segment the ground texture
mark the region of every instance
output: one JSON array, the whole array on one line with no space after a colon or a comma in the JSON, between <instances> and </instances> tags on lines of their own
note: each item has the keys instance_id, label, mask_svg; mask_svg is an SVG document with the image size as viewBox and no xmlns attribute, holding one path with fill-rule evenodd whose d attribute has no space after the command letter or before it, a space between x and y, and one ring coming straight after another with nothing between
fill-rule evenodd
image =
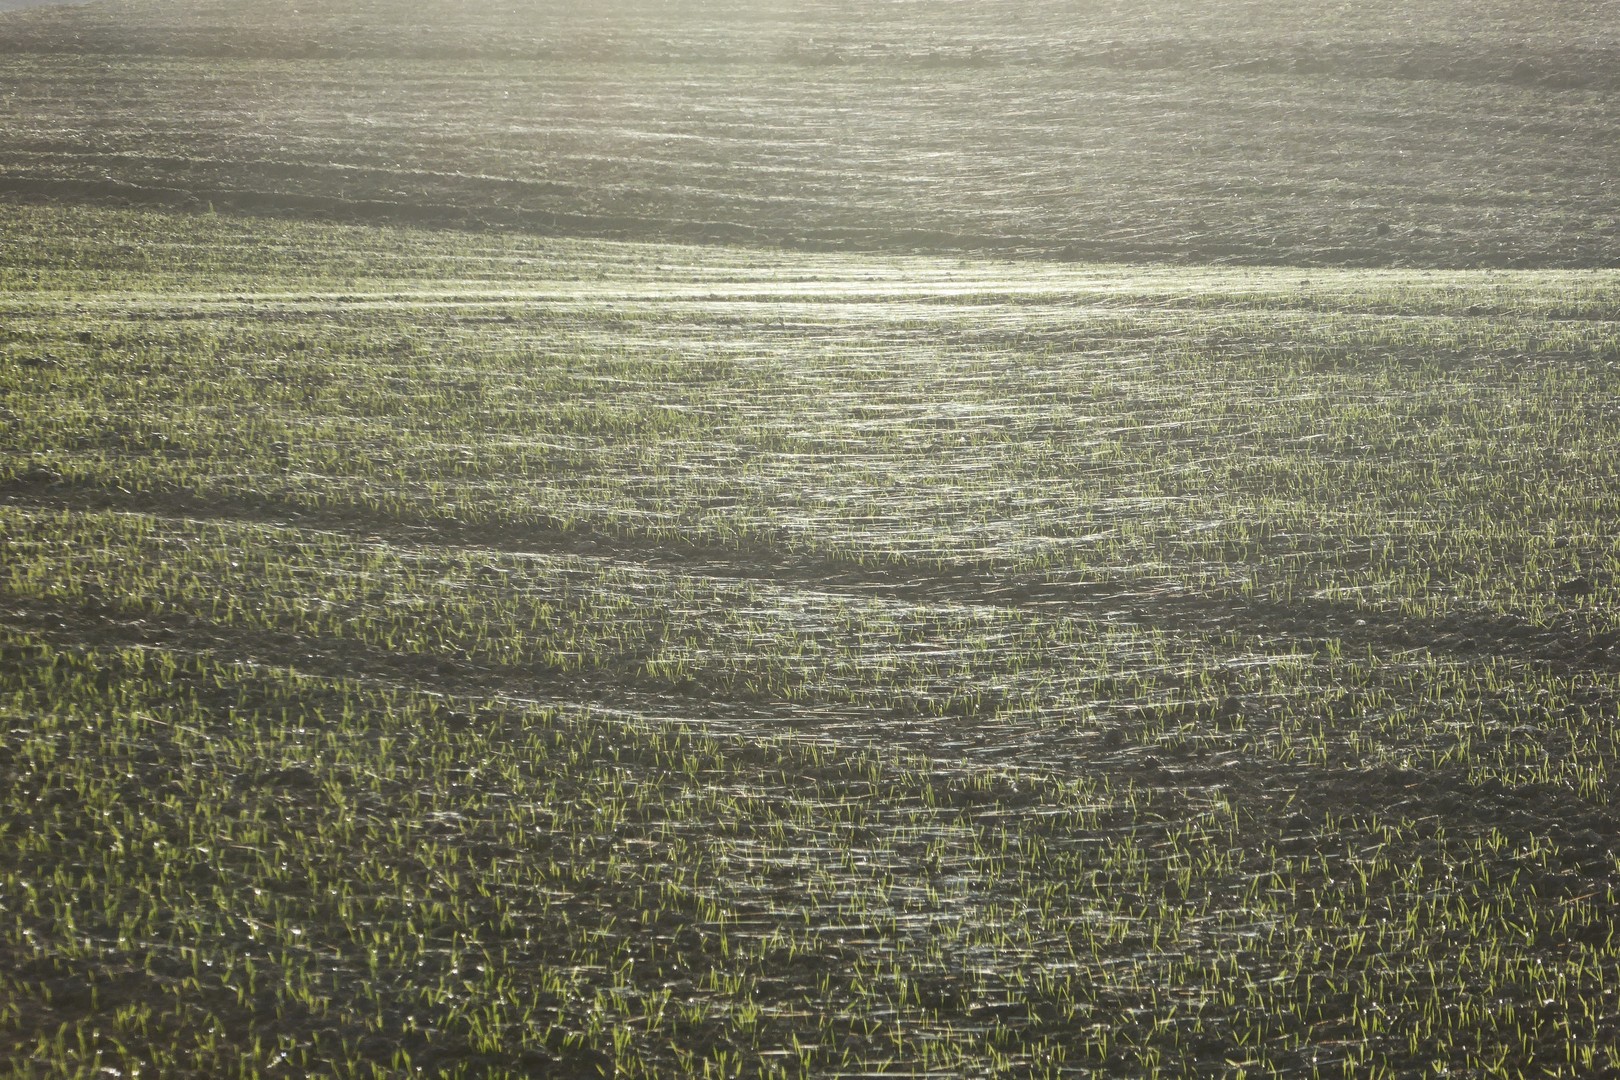
<instances>
[{"instance_id":1,"label":"ground texture","mask_svg":"<svg viewBox=\"0 0 1620 1080\"><path fill-rule=\"evenodd\" d=\"M0 20L0 190L21 195L643 239L663 238L828 248L998 251L1051 258L1358 266L1612 266L1620 258L1619 15L1611 3L1458 3L1152 4L827 0L777 5L629 0L578 5L340 0L323 4L125 0L14 13Z\"/></svg>"},{"instance_id":2,"label":"ground texture","mask_svg":"<svg viewBox=\"0 0 1620 1080\"><path fill-rule=\"evenodd\" d=\"M1619 16L1613 3L1252 4L614 0L585 4L125 0L0 14L0 1074L7 1076L1620 1076L1620 529Z\"/></svg>"},{"instance_id":3,"label":"ground texture","mask_svg":"<svg viewBox=\"0 0 1620 1080\"><path fill-rule=\"evenodd\" d=\"M0 1055L11 1075L717 1075L1351 1074L1589 1075L1617 1068L1617 584L1620 305L1614 273L1133 269L532 239L11 205L0 250Z\"/></svg>"}]
</instances>

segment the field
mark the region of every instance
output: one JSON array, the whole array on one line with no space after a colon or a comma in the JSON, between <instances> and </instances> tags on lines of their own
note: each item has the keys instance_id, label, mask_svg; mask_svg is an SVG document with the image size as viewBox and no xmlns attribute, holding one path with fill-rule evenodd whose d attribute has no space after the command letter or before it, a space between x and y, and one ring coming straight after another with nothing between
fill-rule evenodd
<instances>
[{"instance_id":1,"label":"field","mask_svg":"<svg viewBox=\"0 0 1620 1080\"><path fill-rule=\"evenodd\" d=\"M1473 271L1135 267L625 243L10 203L0 245L0 1050L7 1075L1072 1075L1592 1075L1620 1070L1618 831L1620 274L1610 271Z\"/></svg>"},{"instance_id":2,"label":"field","mask_svg":"<svg viewBox=\"0 0 1620 1080\"><path fill-rule=\"evenodd\" d=\"M105 0L0 13L0 1077L433 1077L1620 1076L1620 36L1620 10L1605 0L1415 0L1407 4L1164 0Z\"/></svg>"},{"instance_id":3,"label":"field","mask_svg":"<svg viewBox=\"0 0 1620 1080\"><path fill-rule=\"evenodd\" d=\"M717 241L816 250L978 251L1053 259L1383 267L1605 267L1620 259L1620 16L1609 0L1413 0L1403 3L1152 0L593 0L583 3L482 0L113 0L15 13L0 20L0 192L37 197L604 237Z\"/></svg>"}]
</instances>

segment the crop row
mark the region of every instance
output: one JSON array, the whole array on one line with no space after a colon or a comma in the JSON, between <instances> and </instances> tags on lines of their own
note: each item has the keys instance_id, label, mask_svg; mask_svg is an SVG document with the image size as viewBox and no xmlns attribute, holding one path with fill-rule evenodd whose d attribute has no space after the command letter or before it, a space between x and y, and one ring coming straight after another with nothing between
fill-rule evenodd
<instances>
[{"instance_id":1,"label":"crop row","mask_svg":"<svg viewBox=\"0 0 1620 1080\"><path fill-rule=\"evenodd\" d=\"M541 245L532 278L521 260L505 266L508 296L489 283L463 297L400 288L276 297L275 288L299 288L294 252L260 295L168 297L99 293L64 320L53 290L11 297L1 377L10 402L0 475L152 497L173 496L383 522L435 522L846 562L853 566L966 569L1014 585L1097 587L1121 580L1220 599L1321 600L1413 619L1509 617L1542 628L1577 610L1590 637L1606 634L1620 552L1596 522L1615 516L1619 344L1611 308L1553 319L1542 308L1579 287L1598 304L1608 277L1514 278L1490 318L1463 314L1490 279L1434 285L1422 314L1390 316L1423 282L1342 275L1313 302L1352 310L1288 309L1300 276L1257 274L1245 297L1223 273L1077 303L1094 276L971 269L955 284L941 264L920 264L940 276L923 291L886 295L861 261L819 265L814 290L767 268L699 295L623 300L680 268L593 254L577 269L613 271L608 284L553 283L558 250ZM1587 585L1564 597L1556 587L1577 578ZM1273 296L1284 313L1254 309Z\"/></svg>"},{"instance_id":2,"label":"crop row","mask_svg":"<svg viewBox=\"0 0 1620 1080\"><path fill-rule=\"evenodd\" d=\"M166 1075L759 1075L914 1074L1587 1075L1617 1069L1615 777L1620 774L1617 500L1620 334L1614 274L1380 274L1098 269L577 243L15 207L0 260L0 1057L20 1077L154 1069Z\"/></svg>"},{"instance_id":3,"label":"crop row","mask_svg":"<svg viewBox=\"0 0 1620 1080\"><path fill-rule=\"evenodd\" d=\"M5 636L3 764L10 796L0 935L11 958L2 1030L15 1060L277 1075L317 1069L529 1069L612 1061L626 1074L735 1069L746 1061L796 1076L882 1062L993 1073L1066 1072L1085 1065L1186 1067L1217 1054L1253 1070L1453 1066L1483 1073L1507 1060L1571 1069L1599 1064L1613 1024L1612 863L1573 871L1556 842L1492 829L1466 838L1417 820L1330 812L1318 821L1327 842L1302 843L1289 808L1218 788L1173 792L1043 770L967 769L788 738L722 737L584 710L479 704L156 649L64 649L13 631Z\"/></svg>"},{"instance_id":4,"label":"crop row","mask_svg":"<svg viewBox=\"0 0 1620 1080\"><path fill-rule=\"evenodd\" d=\"M1231 752L1320 765L1427 765L1522 783L1559 784L1606 804L1617 754L1613 672L1557 672L1542 664L1498 658L1460 660L1426 650L1347 650L1338 639L1307 640L1282 651L1256 635L1111 625L1098 610L911 602L748 579L715 578L610 559L355 542L342 534L251 523L162 519L129 513L31 512L0 509L3 594L32 605L181 627L184 634L275 635L276 647L337 654L409 677L417 669L456 673L470 685L501 686L549 700L691 714L692 719L754 717L759 728L835 722L878 739L890 729L947 748L1020 738L1022 755L1075 756L1128 743L1201 754Z\"/></svg>"}]
</instances>

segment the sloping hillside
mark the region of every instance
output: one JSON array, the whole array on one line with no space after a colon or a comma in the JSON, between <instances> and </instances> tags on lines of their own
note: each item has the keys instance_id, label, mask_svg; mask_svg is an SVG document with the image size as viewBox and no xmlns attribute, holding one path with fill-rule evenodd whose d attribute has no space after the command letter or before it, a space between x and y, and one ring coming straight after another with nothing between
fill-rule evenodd
<instances>
[{"instance_id":1,"label":"sloping hillside","mask_svg":"<svg viewBox=\"0 0 1620 1080\"><path fill-rule=\"evenodd\" d=\"M1620 10L1611 5L1415 4L1393 11L1322 0L1297 6L1022 2L621 3L523 6L506 2L122 0L0 15L0 191L22 196L245 208L347 219L469 224L583 235L721 239L820 247L984 249L1057 257L1346 265L1610 265L1620 254L1620 110Z\"/></svg>"}]
</instances>

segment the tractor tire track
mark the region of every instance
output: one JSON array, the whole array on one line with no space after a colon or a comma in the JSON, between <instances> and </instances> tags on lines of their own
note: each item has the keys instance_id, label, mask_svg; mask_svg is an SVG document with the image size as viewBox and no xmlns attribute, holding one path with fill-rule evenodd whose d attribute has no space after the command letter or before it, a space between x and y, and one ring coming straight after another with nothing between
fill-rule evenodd
<instances>
[{"instance_id":1,"label":"tractor tire track","mask_svg":"<svg viewBox=\"0 0 1620 1080\"><path fill-rule=\"evenodd\" d=\"M1571 608L1553 625L1537 625L1513 613L1461 612L1430 620L1413 620L1379 609L1350 607L1327 598L1301 597L1284 603L1266 598L1159 591L1148 581L1141 587L1049 580L1043 575L998 572L993 566L946 569L900 565L882 567L766 545L717 545L640 535L622 535L542 522L511 525L382 519L344 510L314 509L266 497L235 501L209 500L185 492L127 493L99 487L18 479L0 485L0 503L36 510L103 511L336 532L408 549L432 546L525 555L566 555L728 582L756 583L848 598L956 608L1014 609L1123 627L1209 635L1240 634L1272 646L1317 652L1328 646L1387 659L1427 654L1464 662L1493 658L1540 666L1554 673L1620 672L1620 634L1602 627L1595 614Z\"/></svg>"}]
</instances>

